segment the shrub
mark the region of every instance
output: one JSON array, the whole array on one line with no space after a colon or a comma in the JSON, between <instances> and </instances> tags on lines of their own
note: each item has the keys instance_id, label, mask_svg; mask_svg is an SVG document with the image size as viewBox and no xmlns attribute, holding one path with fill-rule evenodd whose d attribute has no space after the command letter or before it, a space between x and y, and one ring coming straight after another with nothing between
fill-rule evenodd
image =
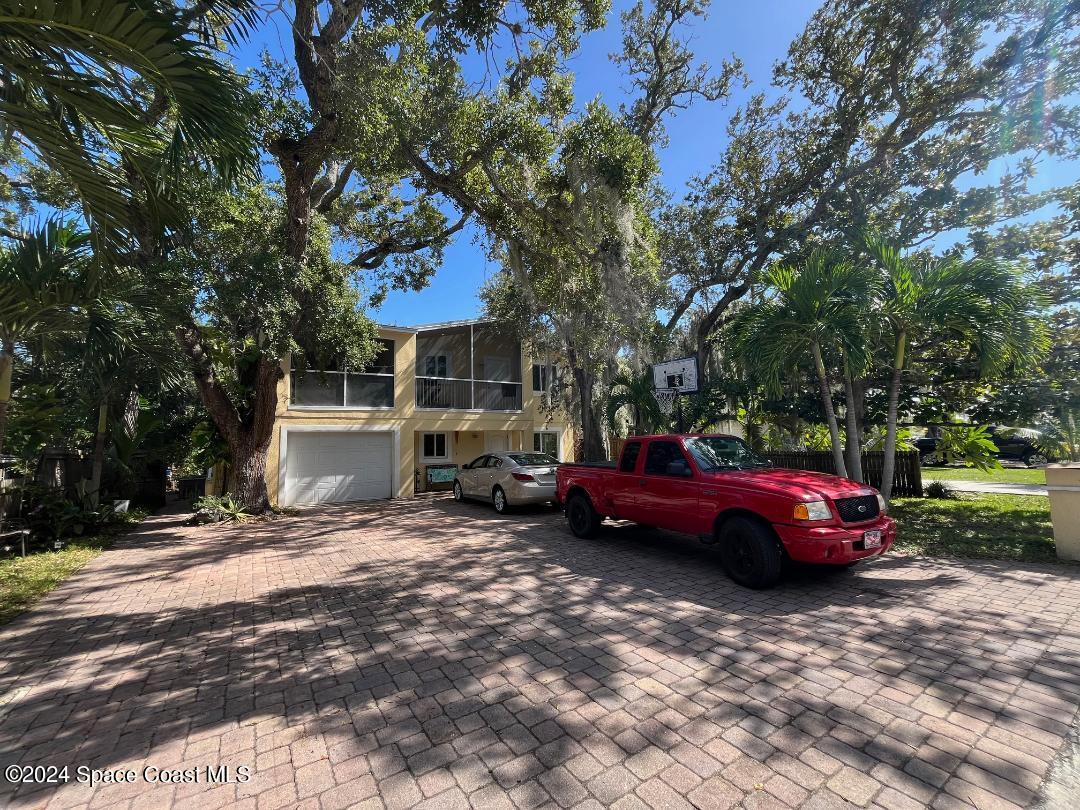
<instances>
[{"instance_id":1,"label":"shrub","mask_svg":"<svg viewBox=\"0 0 1080 810\"><path fill-rule=\"evenodd\" d=\"M244 522L252 517L239 502L235 500L231 494L220 496L204 496L195 500L193 506L195 512L194 523L214 523L219 522L240 523Z\"/></svg>"},{"instance_id":2,"label":"shrub","mask_svg":"<svg viewBox=\"0 0 1080 810\"><path fill-rule=\"evenodd\" d=\"M132 510L126 513L117 513L110 503L94 509L85 504L69 499L61 490L30 483L6 491L4 495L8 504L17 503L21 498L21 508L17 510L11 507L5 518L5 529L29 528L31 544L38 546L57 543L68 539L103 534L113 534L123 525L138 523L147 513L143 510Z\"/></svg>"},{"instance_id":3,"label":"shrub","mask_svg":"<svg viewBox=\"0 0 1080 810\"><path fill-rule=\"evenodd\" d=\"M954 490L947 485L944 481L934 480L929 483L924 489L925 497L935 499L953 499L955 496Z\"/></svg>"}]
</instances>

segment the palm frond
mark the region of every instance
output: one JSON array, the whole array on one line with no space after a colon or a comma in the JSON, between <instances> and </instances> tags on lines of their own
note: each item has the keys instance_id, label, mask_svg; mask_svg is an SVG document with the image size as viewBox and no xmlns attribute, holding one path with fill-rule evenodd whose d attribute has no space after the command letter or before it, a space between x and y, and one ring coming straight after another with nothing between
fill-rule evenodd
<instances>
[{"instance_id":1,"label":"palm frond","mask_svg":"<svg viewBox=\"0 0 1080 810\"><path fill-rule=\"evenodd\" d=\"M204 16L188 17L174 4L128 0L83 0L79 2L0 0L0 126L68 179L80 197L87 217L95 227L109 233L124 230L127 211L135 199L118 161L122 157L142 175L149 204L157 209L157 199L184 168L198 166L231 183L257 166L250 123L250 103L241 80L219 59L197 26L204 24ZM244 27L254 21L255 7L245 0L215 0L209 10ZM164 116L146 114L145 109L154 105ZM140 83L150 89L139 93Z\"/></svg>"}]
</instances>

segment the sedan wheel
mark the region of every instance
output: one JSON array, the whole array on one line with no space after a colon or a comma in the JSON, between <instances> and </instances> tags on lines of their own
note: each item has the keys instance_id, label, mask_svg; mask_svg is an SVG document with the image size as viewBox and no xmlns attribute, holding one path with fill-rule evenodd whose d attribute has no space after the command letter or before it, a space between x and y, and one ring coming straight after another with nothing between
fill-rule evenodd
<instances>
[{"instance_id":1,"label":"sedan wheel","mask_svg":"<svg viewBox=\"0 0 1080 810\"><path fill-rule=\"evenodd\" d=\"M459 502L463 500L464 496L462 487L459 481L455 480L453 487L453 495L455 500Z\"/></svg>"},{"instance_id":2,"label":"sedan wheel","mask_svg":"<svg viewBox=\"0 0 1080 810\"><path fill-rule=\"evenodd\" d=\"M503 515L507 510L509 505L504 492L500 487L496 487L493 492L493 504L496 512Z\"/></svg>"},{"instance_id":3,"label":"sedan wheel","mask_svg":"<svg viewBox=\"0 0 1080 810\"><path fill-rule=\"evenodd\" d=\"M1035 467L1044 466L1049 463L1046 455L1037 451L1025 458L1024 462L1029 467Z\"/></svg>"}]
</instances>

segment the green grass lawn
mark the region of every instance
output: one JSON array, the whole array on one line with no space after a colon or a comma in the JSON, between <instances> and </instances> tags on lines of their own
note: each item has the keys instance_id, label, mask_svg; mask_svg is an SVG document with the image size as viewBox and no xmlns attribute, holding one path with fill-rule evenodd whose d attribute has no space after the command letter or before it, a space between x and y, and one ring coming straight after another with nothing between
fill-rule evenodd
<instances>
[{"instance_id":1,"label":"green grass lawn","mask_svg":"<svg viewBox=\"0 0 1080 810\"><path fill-rule=\"evenodd\" d=\"M960 467L922 467L922 476L924 481L935 480L943 480L987 481L1005 483L1023 483L1046 484L1045 469L1007 468L990 472L984 472L974 468Z\"/></svg>"},{"instance_id":2,"label":"green grass lawn","mask_svg":"<svg viewBox=\"0 0 1080 810\"><path fill-rule=\"evenodd\" d=\"M25 610L37 600L95 557L111 544L118 535L127 531L145 517L146 512L133 510L123 522L110 526L107 533L91 537L69 539L62 550L33 553L26 557L16 557L0 560L0 624L6 623Z\"/></svg>"},{"instance_id":3,"label":"green grass lawn","mask_svg":"<svg viewBox=\"0 0 1080 810\"><path fill-rule=\"evenodd\" d=\"M1049 510L1049 499L1042 496L1025 496L967 493L959 493L952 499L896 498L889 511L898 523L898 538L895 547L898 551L931 556L992 558L1032 562L1056 561L1056 555Z\"/></svg>"}]
</instances>

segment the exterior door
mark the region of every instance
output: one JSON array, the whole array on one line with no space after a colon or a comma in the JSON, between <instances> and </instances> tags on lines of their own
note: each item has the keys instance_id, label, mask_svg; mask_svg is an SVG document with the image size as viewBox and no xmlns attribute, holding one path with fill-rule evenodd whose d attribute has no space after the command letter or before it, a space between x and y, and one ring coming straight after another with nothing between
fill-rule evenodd
<instances>
[{"instance_id":1,"label":"exterior door","mask_svg":"<svg viewBox=\"0 0 1080 810\"><path fill-rule=\"evenodd\" d=\"M697 510L700 484L693 477L675 476L669 475L667 471L668 464L673 461L684 461L689 464L679 444L673 441L653 440L648 443L644 467L638 482L635 509L643 516L643 521L664 529L691 534L697 533Z\"/></svg>"},{"instance_id":2,"label":"exterior door","mask_svg":"<svg viewBox=\"0 0 1080 810\"><path fill-rule=\"evenodd\" d=\"M508 434L503 431L485 431L485 450L488 452L504 452L509 450L509 441Z\"/></svg>"},{"instance_id":3,"label":"exterior door","mask_svg":"<svg viewBox=\"0 0 1080 810\"><path fill-rule=\"evenodd\" d=\"M291 431L289 435L286 449L285 488L283 500L284 505L332 503L388 498L392 496L393 437L391 432L374 431L354 432L307 432Z\"/></svg>"}]
</instances>

